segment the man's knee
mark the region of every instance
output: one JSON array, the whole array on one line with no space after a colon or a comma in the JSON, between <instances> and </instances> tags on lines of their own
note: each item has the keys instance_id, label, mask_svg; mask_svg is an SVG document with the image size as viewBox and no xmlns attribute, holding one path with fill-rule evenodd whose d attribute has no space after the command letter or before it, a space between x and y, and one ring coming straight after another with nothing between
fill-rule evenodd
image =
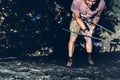
<instances>
[{"instance_id":1,"label":"man's knee","mask_svg":"<svg viewBox=\"0 0 120 80\"><path fill-rule=\"evenodd\" d=\"M87 44L91 44L92 42L91 38L87 38L85 39Z\"/></svg>"},{"instance_id":2,"label":"man's knee","mask_svg":"<svg viewBox=\"0 0 120 80\"><path fill-rule=\"evenodd\" d=\"M76 39L77 38L70 38L69 42L71 43L75 43Z\"/></svg>"}]
</instances>

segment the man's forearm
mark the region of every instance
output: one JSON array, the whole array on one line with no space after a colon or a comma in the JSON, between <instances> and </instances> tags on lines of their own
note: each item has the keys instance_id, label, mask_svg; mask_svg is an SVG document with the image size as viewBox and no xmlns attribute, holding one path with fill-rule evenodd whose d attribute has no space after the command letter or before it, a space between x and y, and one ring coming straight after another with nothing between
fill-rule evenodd
<instances>
[{"instance_id":1,"label":"man's forearm","mask_svg":"<svg viewBox=\"0 0 120 80\"><path fill-rule=\"evenodd\" d=\"M85 31L86 27L83 21L80 17L80 14L78 13L74 13L74 17L79 26L83 31L84 29Z\"/></svg>"},{"instance_id":2,"label":"man's forearm","mask_svg":"<svg viewBox=\"0 0 120 80\"><path fill-rule=\"evenodd\" d=\"M82 19L80 18L76 18L76 20L78 24L80 27L80 29L81 27L83 31L84 29L85 31L86 27Z\"/></svg>"}]
</instances>

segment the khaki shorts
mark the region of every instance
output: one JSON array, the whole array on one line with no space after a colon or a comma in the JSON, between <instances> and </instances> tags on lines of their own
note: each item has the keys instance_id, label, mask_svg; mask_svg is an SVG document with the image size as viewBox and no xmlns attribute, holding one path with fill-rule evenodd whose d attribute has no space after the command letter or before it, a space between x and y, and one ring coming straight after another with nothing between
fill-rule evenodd
<instances>
[{"instance_id":1,"label":"khaki shorts","mask_svg":"<svg viewBox=\"0 0 120 80\"><path fill-rule=\"evenodd\" d=\"M84 35L86 33L83 33L82 29L80 27L76 21L77 20L71 20L70 27L70 32L71 30L70 37L78 37L79 34L76 33L80 33ZM86 24L88 29L91 29L89 28L93 25L89 24ZM75 32L75 33L74 34L74 32Z\"/></svg>"}]
</instances>

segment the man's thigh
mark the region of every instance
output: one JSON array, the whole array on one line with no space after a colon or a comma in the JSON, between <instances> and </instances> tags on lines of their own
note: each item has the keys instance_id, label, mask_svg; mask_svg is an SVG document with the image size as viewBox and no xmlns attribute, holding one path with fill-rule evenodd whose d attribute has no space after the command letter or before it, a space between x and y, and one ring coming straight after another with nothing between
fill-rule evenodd
<instances>
[{"instance_id":1,"label":"man's thigh","mask_svg":"<svg viewBox=\"0 0 120 80\"><path fill-rule=\"evenodd\" d=\"M80 29L80 25L79 27L77 23L75 20L72 20L70 24L70 28L71 32L70 35L72 38L72 36L76 37L80 34L76 34L79 33Z\"/></svg>"}]
</instances>

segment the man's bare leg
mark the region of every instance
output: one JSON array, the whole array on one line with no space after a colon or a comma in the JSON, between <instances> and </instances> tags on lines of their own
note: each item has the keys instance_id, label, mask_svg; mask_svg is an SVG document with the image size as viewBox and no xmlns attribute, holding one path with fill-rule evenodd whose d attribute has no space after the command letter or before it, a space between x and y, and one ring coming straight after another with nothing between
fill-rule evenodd
<instances>
[{"instance_id":1,"label":"man's bare leg","mask_svg":"<svg viewBox=\"0 0 120 80\"><path fill-rule=\"evenodd\" d=\"M71 67L72 65L72 59L74 51L75 45L76 37L71 37L68 44L68 53L69 59L66 66Z\"/></svg>"},{"instance_id":2,"label":"man's bare leg","mask_svg":"<svg viewBox=\"0 0 120 80\"><path fill-rule=\"evenodd\" d=\"M92 58L92 42L91 38L86 37L85 39L86 41L86 50L88 54L88 61L90 65L94 65L94 62ZM90 31L89 36L92 36L92 33Z\"/></svg>"}]
</instances>

